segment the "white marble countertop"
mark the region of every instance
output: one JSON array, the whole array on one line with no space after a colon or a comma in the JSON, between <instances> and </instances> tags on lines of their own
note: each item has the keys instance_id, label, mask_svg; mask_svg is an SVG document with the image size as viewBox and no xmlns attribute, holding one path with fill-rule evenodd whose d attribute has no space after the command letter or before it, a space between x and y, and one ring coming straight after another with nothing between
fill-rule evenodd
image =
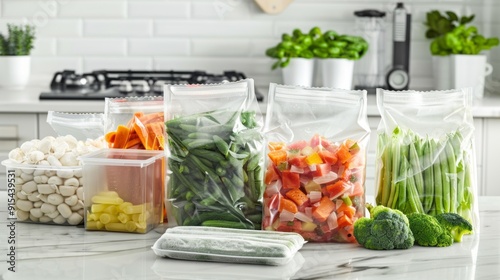
<instances>
[{"instance_id":1,"label":"white marble countertop","mask_svg":"<svg viewBox=\"0 0 500 280\"><path fill-rule=\"evenodd\" d=\"M50 90L47 86L31 85L23 90L10 90L0 89L0 113L45 113L49 111L69 112L78 113L96 113L104 111L104 101L94 100L96 101L74 100L39 100L39 96L42 91L46 91ZM495 118L500 117L500 94L485 96L484 98L475 100L473 111L474 117ZM368 96L368 105L367 112L368 116L380 116L376 104L376 99L373 93ZM266 99L260 103L261 112L265 114L266 103ZM258 90L266 97L268 88L264 87Z\"/></svg>"},{"instance_id":2,"label":"white marble countertop","mask_svg":"<svg viewBox=\"0 0 500 280\"><path fill-rule=\"evenodd\" d=\"M376 251L365 249L356 244L321 244L307 243L289 264L281 266L239 265L235 264L183 261L157 257L150 248L163 232L165 228L159 227L146 234L134 234L86 231L81 227L33 224L16 222L14 233L9 232L5 203L0 210L0 246L1 250L0 279L100 279L104 280L117 279L123 280L130 279L292 279L441 279L500 279L500 197L479 197L480 229L479 234L464 237L464 241L445 248L432 248L415 246L407 250ZM16 273L8 271L7 254L8 239L11 235L16 237L15 262ZM5 192L0 192L0 201L7 201Z\"/></svg>"}]
</instances>

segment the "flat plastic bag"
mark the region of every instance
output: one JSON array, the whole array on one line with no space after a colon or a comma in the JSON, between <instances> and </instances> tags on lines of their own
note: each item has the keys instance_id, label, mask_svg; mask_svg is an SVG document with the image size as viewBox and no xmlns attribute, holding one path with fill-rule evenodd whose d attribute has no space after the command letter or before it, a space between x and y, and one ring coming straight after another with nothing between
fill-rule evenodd
<instances>
[{"instance_id":1,"label":"flat plastic bag","mask_svg":"<svg viewBox=\"0 0 500 280\"><path fill-rule=\"evenodd\" d=\"M105 138L110 148L134 149L157 150L164 150L165 140L163 97L151 97L110 98L105 98L105 115L106 119L105 128Z\"/></svg>"},{"instance_id":2,"label":"flat plastic bag","mask_svg":"<svg viewBox=\"0 0 500 280\"><path fill-rule=\"evenodd\" d=\"M220 262L243 263L270 265L283 265L289 262L302 247L305 242L301 236L295 233L283 233L238 229L231 229L199 226L193 227L184 227L179 227L169 228L155 243L152 248L157 255L177 259Z\"/></svg>"},{"instance_id":3,"label":"flat plastic bag","mask_svg":"<svg viewBox=\"0 0 500 280\"><path fill-rule=\"evenodd\" d=\"M367 100L367 91L352 91L339 89L294 87L271 84L269 91L267 112L264 133L267 145L267 166L265 181L263 228L267 230L299 232L307 241L324 242L356 242L353 233L353 223L365 214L365 192L366 150L369 140L369 129L366 112Z\"/></svg>"},{"instance_id":4,"label":"flat plastic bag","mask_svg":"<svg viewBox=\"0 0 500 280\"><path fill-rule=\"evenodd\" d=\"M238 82L213 85L170 85L165 88L165 102L166 128L168 136L168 169L169 175L167 199L170 206L168 211L175 219L169 217L169 222L175 220L178 225L207 225L233 227L252 229L260 229L262 213L263 171L263 139L261 131L263 121L254 92L253 79L248 79Z\"/></svg>"},{"instance_id":5,"label":"flat plastic bag","mask_svg":"<svg viewBox=\"0 0 500 280\"><path fill-rule=\"evenodd\" d=\"M104 133L104 115L101 113L81 113L83 114L49 111L48 110L47 122L54 130L58 136L72 135L72 136L81 141L85 141L88 139L97 139L103 137Z\"/></svg>"},{"instance_id":6,"label":"flat plastic bag","mask_svg":"<svg viewBox=\"0 0 500 280\"><path fill-rule=\"evenodd\" d=\"M419 212L433 215L446 212L457 213L471 222L476 230L480 227L477 204L476 164L475 156L473 116L471 112L473 96L471 88L454 90L421 92L415 91L390 91L378 89L377 96L377 104L382 118L377 131L376 178L377 186L376 203L400 210L405 213Z\"/></svg>"}]
</instances>

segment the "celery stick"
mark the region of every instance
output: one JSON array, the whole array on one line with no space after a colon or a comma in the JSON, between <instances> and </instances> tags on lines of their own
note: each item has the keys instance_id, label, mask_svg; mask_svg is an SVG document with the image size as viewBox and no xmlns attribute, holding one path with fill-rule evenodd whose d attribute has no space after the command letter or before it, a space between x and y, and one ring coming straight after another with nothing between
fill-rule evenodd
<instances>
[{"instance_id":1,"label":"celery stick","mask_svg":"<svg viewBox=\"0 0 500 280\"><path fill-rule=\"evenodd\" d=\"M416 186L415 177L413 176L408 176L407 181L407 199L408 203L407 204L408 206L405 212L404 211L405 214L417 212L419 213L423 213L423 208L418 195ZM410 175L413 171L411 166L409 166L409 170L408 172Z\"/></svg>"},{"instance_id":2,"label":"celery stick","mask_svg":"<svg viewBox=\"0 0 500 280\"><path fill-rule=\"evenodd\" d=\"M393 133L391 138L392 156L392 161L391 165L392 169L391 184L390 183L391 189L388 201L386 206L393 208L395 207L395 202L397 199L397 194L396 181L398 177L400 164L400 142L398 138L399 130L400 129L396 128Z\"/></svg>"},{"instance_id":3,"label":"celery stick","mask_svg":"<svg viewBox=\"0 0 500 280\"><path fill-rule=\"evenodd\" d=\"M417 150L413 141L410 145L409 150L410 162L412 173L409 173L413 175L417 192L417 195L419 199L419 204L423 203L424 199L424 185L421 165L420 162L420 158L417 152ZM420 140L415 142L418 143L423 142Z\"/></svg>"},{"instance_id":4,"label":"celery stick","mask_svg":"<svg viewBox=\"0 0 500 280\"><path fill-rule=\"evenodd\" d=\"M446 142L445 150L449 171L447 175L448 180L449 178L450 186L450 192L449 196L450 202L450 207L448 212L451 212L456 213L457 207L457 172L456 159L454 151L450 140Z\"/></svg>"},{"instance_id":5,"label":"celery stick","mask_svg":"<svg viewBox=\"0 0 500 280\"><path fill-rule=\"evenodd\" d=\"M391 180L392 170L392 161L393 151L391 148L391 144L389 141L385 146L385 150L383 151L387 154L385 154L384 163L385 167L383 175L383 187L384 189L382 193L382 205L387 205L388 203L391 190L391 186L392 178Z\"/></svg>"},{"instance_id":6,"label":"celery stick","mask_svg":"<svg viewBox=\"0 0 500 280\"><path fill-rule=\"evenodd\" d=\"M450 194L451 194L450 187L451 189L451 184L449 176L449 168L446 153L445 151L446 143L442 143L440 144L439 153L439 161L441 165L442 189L442 195L443 211L446 212L450 212L451 199Z\"/></svg>"},{"instance_id":7,"label":"celery stick","mask_svg":"<svg viewBox=\"0 0 500 280\"><path fill-rule=\"evenodd\" d=\"M424 213L429 213L432 207L434 200L434 178L433 165L431 160L432 158L431 140L427 139L424 144L423 159L423 165L424 171L423 175L424 179L424 204L423 202Z\"/></svg>"},{"instance_id":8,"label":"celery stick","mask_svg":"<svg viewBox=\"0 0 500 280\"><path fill-rule=\"evenodd\" d=\"M441 166L439 162L439 154L438 156L439 151L437 149L436 145L437 145L435 140L431 138L430 144L431 142L431 152L433 156L432 159L433 164L434 184L434 190L435 212L436 214L446 212L444 211L443 202L443 191L441 171Z\"/></svg>"},{"instance_id":9,"label":"celery stick","mask_svg":"<svg viewBox=\"0 0 500 280\"><path fill-rule=\"evenodd\" d=\"M386 149L385 133L384 135L383 133L378 135L377 148L376 152L379 157L380 155L380 162L382 163L376 171L376 176L377 180L376 184L377 188L376 203L378 205L382 205L383 201L384 184L384 177L385 171L387 168L386 164L387 158L387 153L388 149Z\"/></svg>"},{"instance_id":10,"label":"celery stick","mask_svg":"<svg viewBox=\"0 0 500 280\"><path fill-rule=\"evenodd\" d=\"M408 176L407 169L408 171L408 166L406 156L401 156L399 175L397 179L397 184L396 182L398 193L397 200L397 204L393 203L393 207L391 208L398 209L404 212L405 208L405 204L407 203L406 190L407 186L406 185L406 181ZM403 147L402 150L404 150Z\"/></svg>"}]
</instances>

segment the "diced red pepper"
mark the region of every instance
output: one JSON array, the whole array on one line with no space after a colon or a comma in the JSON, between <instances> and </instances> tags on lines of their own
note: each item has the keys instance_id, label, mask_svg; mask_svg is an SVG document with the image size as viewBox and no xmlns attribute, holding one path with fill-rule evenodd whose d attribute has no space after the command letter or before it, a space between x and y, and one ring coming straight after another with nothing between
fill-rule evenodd
<instances>
[{"instance_id":1,"label":"diced red pepper","mask_svg":"<svg viewBox=\"0 0 500 280\"><path fill-rule=\"evenodd\" d=\"M324 162L330 164L335 164L337 161L337 156L333 153L327 150L322 150L318 152L318 153Z\"/></svg>"},{"instance_id":2,"label":"diced red pepper","mask_svg":"<svg viewBox=\"0 0 500 280\"><path fill-rule=\"evenodd\" d=\"M300 232L302 225L300 221L296 220L292 221L286 221L280 222L277 228L277 231L286 232Z\"/></svg>"},{"instance_id":3,"label":"diced red pepper","mask_svg":"<svg viewBox=\"0 0 500 280\"><path fill-rule=\"evenodd\" d=\"M286 189L289 189L300 188L300 174L287 170L283 170L281 173L282 179L282 187Z\"/></svg>"},{"instance_id":4,"label":"diced red pepper","mask_svg":"<svg viewBox=\"0 0 500 280\"><path fill-rule=\"evenodd\" d=\"M289 159L288 161L289 165L293 165L298 167L300 168L304 168L308 166L307 162L306 161L306 156L302 156L298 155L300 156L295 156Z\"/></svg>"}]
</instances>

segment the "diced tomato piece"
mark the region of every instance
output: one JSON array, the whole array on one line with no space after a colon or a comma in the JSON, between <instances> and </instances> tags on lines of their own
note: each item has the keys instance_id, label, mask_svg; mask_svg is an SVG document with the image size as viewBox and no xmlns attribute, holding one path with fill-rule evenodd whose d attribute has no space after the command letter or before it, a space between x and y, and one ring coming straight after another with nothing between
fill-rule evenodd
<instances>
[{"instance_id":1,"label":"diced tomato piece","mask_svg":"<svg viewBox=\"0 0 500 280\"><path fill-rule=\"evenodd\" d=\"M275 167L271 164L269 164L267 169L266 171L265 178L264 180L265 184L270 184L270 183L279 179L279 175L277 172Z\"/></svg>"},{"instance_id":2,"label":"diced tomato piece","mask_svg":"<svg viewBox=\"0 0 500 280\"><path fill-rule=\"evenodd\" d=\"M280 163L288 161L287 160L287 152L284 150L277 150L273 151L268 152L268 156L274 164L276 166L278 166Z\"/></svg>"},{"instance_id":3,"label":"diced tomato piece","mask_svg":"<svg viewBox=\"0 0 500 280\"><path fill-rule=\"evenodd\" d=\"M352 226L353 224L352 219L350 218L346 215L341 215L337 220L339 228L343 228L347 226Z\"/></svg>"},{"instance_id":4,"label":"diced tomato piece","mask_svg":"<svg viewBox=\"0 0 500 280\"><path fill-rule=\"evenodd\" d=\"M311 138L310 143L311 147L314 147L312 148L319 146L325 148L329 147L331 144L326 138L317 134L316 134Z\"/></svg>"},{"instance_id":5,"label":"diced tomato piece","mask_svg":"<svg viewBox=\"0 0 500 280\"><path fill-rule=\"evenodd\" d=\"M280 200L278 209L279 211L280 212L284 210L286 210L293 213L297 213L298 211L297 205L292 201L288 199L282 197Z\"/></svg>"},{"instance_id":6,"label":"diced tomato piece","mask_svg":"<svg viewBox=\"0 0 500 280\"><path fill-rule=\"evenodd\" d=\"M303 140L300 140L293 143L287 145L287 149L292 150L301 150L308 145L307 141Z\"/></svg>"},{"instance_id":7,"label":"diced tomato piece","mask_svg":"<svg viewBox=\"0 0 500 280\"><path fill-rule=\"evenodd\" d=\"M300 174L287 170L283 170L281 174L282 176L282 187L285 189L296 188L300 188Z\"/></svg>"},{"instance_id":8,"label":"diced tomato piece","mask_svg":"<svg viewBox=\"0 0 500 280\"><path fill-rule=\"evenodd\" d=\"M324 162L330 164L335 164L337 161L337 156L333 153L327 150L322 150L318 152L318 153Z\"/></svg>"},{"instance_id":9,"label":"diced tomato piece","mask_svg":"<svg viewBox=\"0 0 500 280\"><path fill-rule=\"evenodd\" d=\"M294 156L294 157L289 159L288 161L289 165L293 165L298 167L300 168L304 168L308 166L307 162L306 161L306 156Z\"/></svg>"},{"instance_id":10,"label":"diced tomato piece","mask_svg":"<svg viewBox=\"0 0 500 280\"><path fill-rule=\"evenodd\" d=\"M320 222L324 222L335 208L335 203L334 203L327 197L322 197L322 198L319 203L320 203L319 206L314 209L312 214L314 218Z\"/></svg>"},{"instance_id":11,"label":"diced tomato piece","mask_svg":"<svg viewBox=\"0 0 500 280\"><path fill-rule=\"evenodd\" d=\"M331 171L331 165L329 164L320 164L316 165L316 170L311 172L310 174L314 177L319 177L323 176L327 174Z\"/></svg>"},{"instance_id":12,"label":"diced tomato piece","mask_svg":"<svg viewBox=\"0 0 500 280\"><path fill-rule=\"evenodd\" d=\"M293 220L295 221L291 221L287 222L287 221L280 222L276 230L278 231L285 232L300 232L301 228L301 222L297 220Z\"/></svg>"},{"instance_id":13,"label":"diced tomato piece","mask_svg":"<svg viewBox=\"0 0 500 280\"><path fill-rule=\"evenodd\" d=\"M269 150L272 151L280 150L284 148L285 147L285 143L283 142L269 142L268 145Z\"/></svg>"},{"instance_id":14,"label":"diced tomato piece","mask_svg":"<svg viewBox=\"0 0 500 280\"><path fill-rule=\"evenodd\" d=\"M350 187L346 182L342 180L338 180L338 181L332 184L326 186L326 190L328 193L330 198L333 199L340 196L341 195Z\"/></svg>"},{"instance_id":15,"label":"diced tomato piece","mask_svg":"<svg viewBox=\"0 0 500 280\"><path fill-rule=\"evenodd\" d=\"M286 197L293 201L296 205L300 207L308 201L308 199L307 195L303 193L300 189L292 189L285 194Z\"/></svg>"}]
</instances>

